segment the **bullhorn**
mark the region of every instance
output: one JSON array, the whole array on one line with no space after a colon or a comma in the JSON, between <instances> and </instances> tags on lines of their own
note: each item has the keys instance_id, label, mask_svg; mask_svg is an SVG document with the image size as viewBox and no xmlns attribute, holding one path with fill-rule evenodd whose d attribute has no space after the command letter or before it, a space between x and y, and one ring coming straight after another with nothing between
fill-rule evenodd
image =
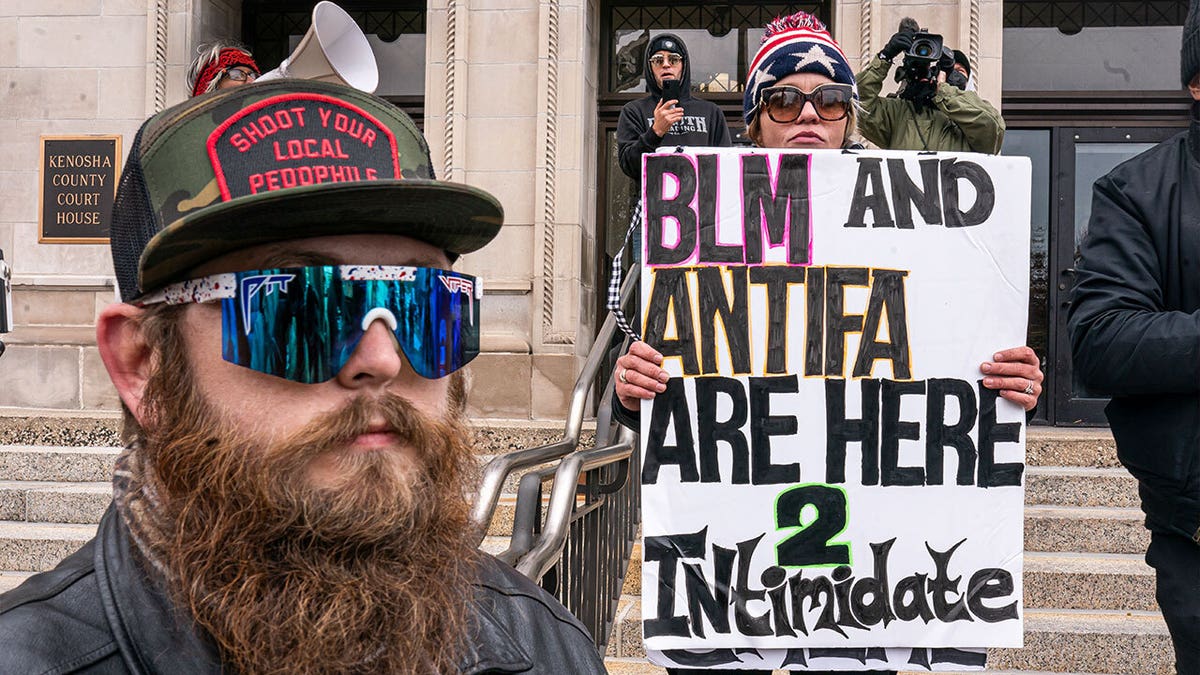
<instances>
[{"instance_id":1,"label":"bullhorn","mask_svg":"<svg viewBox=\"0 0 1200 675\"><path fill-rule=\"evenodd\" d=\"M257 82L283 78L310 79L344 84L372 94L378 86L378 67L372 50L365 35L347 12L333 2L323 0L315 5L312 16L312 25L293 52L276 68L260 76Z\"/></svg>"}]
</instances>

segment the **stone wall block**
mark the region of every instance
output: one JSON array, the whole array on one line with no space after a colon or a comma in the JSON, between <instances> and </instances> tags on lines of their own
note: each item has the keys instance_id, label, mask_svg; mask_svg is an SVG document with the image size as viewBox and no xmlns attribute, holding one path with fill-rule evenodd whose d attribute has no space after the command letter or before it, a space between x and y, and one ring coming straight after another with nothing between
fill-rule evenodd
<instances>
[{"instance_id":1,"label":"stone wall block","mask_svg":"<svg viewBox=\"0 0 1200 675\"><path fill-rule=\"evenodd\" d=\"M0 91L5 92L0 98L0 118L24 119L94 119L98 111L98 74L95 69L83 68L69 70L49 68L29 67L17 69L0 69Z\"/></svg>"},{"instance_id":2,"label":"stone wall block","mask_svg":"<svg viewBox=\"0 0 1200 675\"><path fill-rule=\"evenodd\" d=\"M477 63L534 63L538 57L538 13L537 4L523 8L491 11L473 10L472 17L473 29L468 36L468 46L472 59Z\"/></svg>"},{"instance_id":3,"label":"stone wall block","mask_svg":"<svg viewBox=\"0 0 1200 675\"><path fill-rule=\"evenodd\" d=\"M496 284L489 285L489 277L484 277L485 296L481 304L481 327L483 335L502 336L502 343L509 346L504 349L511 351L516 349L510 345L522 344L522 353L527 353L532 340L530 321L531 311L531 294L528 288L507 290L497 288Z\"/></svg>"},{"instance_id":4,"label":"stone wall block","mask_svg":"<svg viewBox=\"0 0 1200 675\"><path fill-rule=\"evenodd\" d=\"M534 166L535 143L537 122L536 118L501 118L482 116L472 116L467 122L466 143L455 148L456 164L461 167L476 171L504 171Z\"/></svg>"},{"instance_id":5,"label":"stone wall block","mask_svg":"<svg viewBox=\"0 0 1200 675\"><path fill-rule=\"evenodd\" d=\"M531 415L533 419L549 419L564 420L570 401L570 397L583 360L570 354L537 354L532 357L531 402Z\"/></svg>"},{"instance_id":6,"label":"stone wall block","mask_svg":"<svg viewBox=\"0 0 1200 675\"><path fill-rule=\"evenodd\" d=\"M557 135L556 169L560 171L578 171L583 169L583 161L581 155L586 138L586 131L582 128L583 120L582 116L560 114L557 119L556 131ZM577 194L566 195L560 191L559 198L576 199ZM594 162L594 158L589 159Z\"/></svg>"},{"instance_id":7,"label":"stone wall block","mask_svg":"<svg viewBox=\"0 0 1200 675\"><path fill-rule=\"evenodd\" d=\"M20 63L23 67L46 68L91 68L109 66L137 66L145 63L145 38L146 24L144 16L115 16L111 17L49 18L30 18L21 20L21 37L19 41Z\"/></svg>"},{"instance_id":8,"label":"stone wall block","mask_svg":"<svg viewBox=\"0 0 1200 675\"><path fill-rule=\"evenodd\" d=\"M113 277L111 253L108 244L39 244L37 238L36 214L30 222L21 222L16 227L14 247L14 258L20 262L19 274L36 275L40 274L61 275L68 271L72 274L96 277ZM33 198L34 211L37 203L35 194Z\"/></svg>"},{"instance_id":9,"label":"stone wall block","mask_svg":"<svg viewBox=\"0 0 1200 675\"><path fill-rule=\"evenodd\" d=\"M82 350L81 364L82 380L81 402L83 409L94 410L119 410L121 406L121 401L109 377L97 348L85 346Z\"/></svg>"},{"instance_id":10,"label":"stone wall block","mask_svg":"<svg viewBox=\"0 0 1200 675\"><path fill-rule=\"evenodd\" d=\"M99 70L99 115L102 120L117 119L141 119L144 114L145 86L144 67L131 67L129 68L107 68ZM121 150L125 150L123 141ZM132 142L132 135L128 138Z\"/></svg>"},{"instance_id":11,"label":"stone wall block","mask_svg":"<svg viewBox=\"0 0 1200 675\"><path fill-rule=\"evenodd\" d=\"M42 288L18 287L13 292L13 310L15 323L21 325L62 325L89 326L94 324L95 314L95 292L74 290L46 290Z\"/></svg>"},{"instance_id":12,"label":"stone wall block","mask_svg":"<svg viewBox=\"0 0 1200 675\"><path fill-rule=\"evenodd\" d=\"M534 241L534 228L528 224L512 224L506 219L506 224L494 240L481 250L464 256L458 267L467 273L483 277L485 293L492 283L500 284L506 287L527 286L529 273L533 267L535 259L540 261L541 243Z\"/></svg>"},{"instance_id":13,"label":"stone wall block","mask_svg":"<svg viewBox=\"0 0 1200 675\"><path fill-rule=\"evenodd\" d=\"M11 16L92 16L100 14L102 5L101 0L5 0L0 8L4 15Z\"/></svg>"},{"instance_id":14,"label":"stone wall block","mask_svg":"<svg viewBox=\"0 0 1200 675\"><path fill-rule=\"evenodd\" d=\"M130 15L135 15L139 17L144 17L147 11L147 0L103 0L102 9L102 13L107 16Z\"/></svg>"},{"instance_id":15,"label":"stone wall block","mask_svg":"<svg viewBox=\"0 0 1200 675\"><path fill-rule=\"evenodd\" d=\"M531 371L530 356L526 354L484 353L475 358L465 369L468 374L467 417L503 417L521 419L528 419L531 407L531 394L530 389Z\"/></svg>"},{"instance_id":16,"label":"stone wall block","mask_svg":"<svg viewBox=\"0 0 1200 675\"><path fill-rule=\"evenodd\" d=\"M0 363L0 402L0 406L79 409L79 347L57 347L30 345L10 345Z\"/></svg>"},{"instance_id":17,"label":"stone wall block","mask_svg":"<svg viewBox=\"0 0 1200 675\"><path fill-rule=\"evenodd\" d=\"M0 185L3 185L3 197L0 201L0 222L17 223L27 222L31 219L36 219L38 205L37 186L37 176L36 172L20 171L0 171Z\"/></svg>"},{"instance_id":18,"label":"stone wall block","mask_svg":"<svg viewBox=\"0 0 1200 675\"><path fill-rule=\"evenodd\" d=\"M470 116L508 117L530 117L536 115L536 93L538 70L535 62L523 63L511 63L479 64L471 66L471 76L468 82L467 110Z\"/></svg>"},{"instance_id":19,"label":"stone wall block","mask_svg":"<svg viewBox=\"0 0 1200 675\"><path fill-rule=\"evenodd\" d=\"M582 205L579 196L582 188L581 181L582 177L580 170L563 167L556 171L555 181L557 194L556 203L556 220L562 223L581 223L581 209L586 209L590 212L594 208L593 204Z\"/></svg>"},{"instance_id":20,"label":"stone wall block","mask_svg":"<svg viewBox=\"0 0 1200 675\"><path fill-rule=\"evenodd\" d=\"M557 280L568 281L577 286L580 280L580 262L579 255L582 231L577 223L568 221L554 224L556 248L555 253L554 275Z\"/></svg>"},{"instance_id":21,"label":"stone wall block","mask_svg":"<svg viewBox=\"0 0 1200 675\"><path fill-rule=\"evenodd\" d=\"M596 104L593 100L587 100L583 99L584 75L584 67L581 61L568 61L560 64L558 75L557 102L557 109L560 117L567 116L579 117Z\"/></svg>"},{"instance_id":22,"label":"stone wall block","mask_svg":"<svg viewBox=\"0 0 1200 675\"><path fill-rule=\"evenodd\" d=\"M534 182L536 174L531 170L514 170L505 172L483 171L467 171L464 177L464 183L484 190L501 200L506 221L502 233L514 224L531 224L534 219ZM492 245L483 250L488 251Z\"/></svg>"},{"instance_id":23,"label":"stone wall block","mask_svg":"<svg viewBox=\"0 0 1200 675\"><path fill-rule=\"evenodd\" d=\"M0 19L0 64L17 64L19 51L18 46L18 19L14 17L5 17Z\"/></svg>"},{"instance_id":24,"label":"stone wall block","mask_svg":"<svg viewBox=\"0 0 1200 675\"><path fill-rule=\"evenodd\" d=\"M499 11L536 9L538 2L535 0L474 0L471 4L472 9L478 11ZM462 2L460 1L460 12L462 8Z\"/></svg>"}]
</instances>

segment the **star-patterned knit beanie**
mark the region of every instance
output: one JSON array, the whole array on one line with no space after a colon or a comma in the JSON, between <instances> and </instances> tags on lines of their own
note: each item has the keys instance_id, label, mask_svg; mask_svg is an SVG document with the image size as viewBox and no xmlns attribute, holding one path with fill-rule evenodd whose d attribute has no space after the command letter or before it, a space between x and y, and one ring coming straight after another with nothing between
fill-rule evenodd
<instances>
[{"instance_id":1,"label":"star-patterned knit beanie","mask_svg":"<svg viewBox=\"0 0 1200 675\"><path fill-rule=\"evenodd\" d=\"M761 44L750 66L743 102L743 116L747 126L752 121L758 101L760 90L793 73L814 72L830 77L834 82L855 86L855 98L857 90L853 71L847 59L822 22L811 14L801 11L788 16L777 18L767 25Z\"/></svg>"}]
</instances>

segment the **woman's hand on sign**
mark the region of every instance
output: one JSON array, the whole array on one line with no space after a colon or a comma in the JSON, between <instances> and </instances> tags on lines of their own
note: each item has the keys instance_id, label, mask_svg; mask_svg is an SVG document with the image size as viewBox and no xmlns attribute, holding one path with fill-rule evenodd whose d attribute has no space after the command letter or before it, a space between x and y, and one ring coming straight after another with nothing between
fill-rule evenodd
<instances>
[{"instance_id":1,"label":"woman's hand on sign","mask_svg":"<svg viewBox=\"0 0 1200 675\"><path fill-rule=\"evenodd\" d=\"M643 341L634 341L630 346L627 352L617 359L615 372L617 377L615 390L621 405L628 410L635 411L640 409L639 401L653 399L659 393L665 391L669 373L658 366L663 362L663 356Z\"/></svg>"},{"instance_id":2,"label":"woman's hand on sign","mask_svg":"<svg viewBox=\"0 0 1200 675\"><path fill-rule=\"evenodd\" d=\"M995 354L992 361L983 363L979 369L984 374L983 385L988 388L998 390L1000 396L1021 406L1027 411L1032 410L1036 405L1042 391L1043 373L1040 367L1040 361L1035 352L1028 346L1024 346L1000 351Z\"/></svg>"}]
</instances>

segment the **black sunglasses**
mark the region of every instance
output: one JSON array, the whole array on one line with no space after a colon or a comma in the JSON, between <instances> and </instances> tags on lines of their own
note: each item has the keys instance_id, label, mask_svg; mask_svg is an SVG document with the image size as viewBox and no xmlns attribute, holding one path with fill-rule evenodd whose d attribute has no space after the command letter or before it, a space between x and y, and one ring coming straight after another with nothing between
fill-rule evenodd
<instances>
[{"instance_id":1,"label":"black sunglasses","mask_svg":"<svg viewBox=\"0 0 1200 675\"><path fill-rule=\"evenodd\" d=\"M801 114L805 104L811 102L816 113L820 119L827 121L837 121L845 118L849 113L853 98L853 87L846 84L830 83L817 86L812 92L807 93L794 86L782 85L763 89L760 94L759 107L765 111L772 121L782 124L794 122Z\"/></svg>"}]
</instances>

